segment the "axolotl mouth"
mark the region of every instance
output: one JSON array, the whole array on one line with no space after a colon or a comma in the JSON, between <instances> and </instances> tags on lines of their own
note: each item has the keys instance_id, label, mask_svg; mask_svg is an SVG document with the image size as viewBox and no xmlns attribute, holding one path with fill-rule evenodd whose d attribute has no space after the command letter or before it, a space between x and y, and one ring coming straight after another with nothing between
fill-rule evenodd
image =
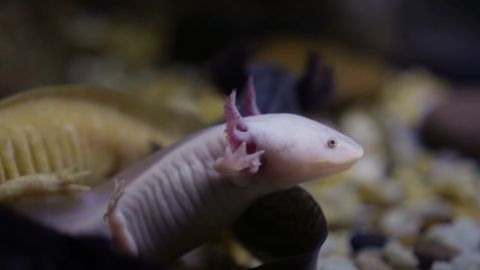
<instances>
[{"instance_id":1,"label":"axolotl mouth","mask_svg":"<svg viewBox=\"0 0 480 270\"><path fill-rule=\"evenodd\" d=\"M355 160L355 162L338 165L332 166L332 167L328 169L323 169L318 175L317 173L317 178L321 178L336 174L337 173L344 171L352 167L356 162Z\"/></svg>"},{"instance_id":2,"label":"axolotl mouth","mask_svg":"<svg viewBox=\"0 0 480 270\"><path fill-rule=\"evenodd\" d=\"M319 162L312 167L319 173L316 173L317 178L329 176L349 169L363 157L364 151L362 147L352 141L352 144L354 144L354 150L350 151L348 160L345 160L341 162L331 162L327 161Z\"/></svg>"}]
</instances>

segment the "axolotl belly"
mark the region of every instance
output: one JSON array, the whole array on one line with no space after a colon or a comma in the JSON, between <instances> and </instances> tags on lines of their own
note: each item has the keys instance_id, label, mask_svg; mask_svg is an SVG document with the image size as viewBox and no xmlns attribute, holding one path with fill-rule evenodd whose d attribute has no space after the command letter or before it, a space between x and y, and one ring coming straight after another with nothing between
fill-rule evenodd
<instances>
[{"instance_id":1,"label":"axolotl belly","mask_svg":"<svg viewBox=\"0 0 480 270\"><path fill-rule=\"evenodd\" d=\"M259 114L254 102L254 92L252 87L249 91L251 97L247 110L250 116L242 117L235 106L235 91L227 98L225 107L226 123L205 130L191 136L171 147L154 154L117 175L114 180L95 190L79 194L75 200L55 209L45 207L38 211L31 210L30 215L62 231L74 234L82 233L103 235L111 238L114 245L122 251L141 256L154 256L168 262L210 239L227 227L255 200L269 193L294 186L300 183L330 175L348 169L363 155L362 147L346 136L331 128L301 116L289 114Z\"/></svg>"}]
</instances>

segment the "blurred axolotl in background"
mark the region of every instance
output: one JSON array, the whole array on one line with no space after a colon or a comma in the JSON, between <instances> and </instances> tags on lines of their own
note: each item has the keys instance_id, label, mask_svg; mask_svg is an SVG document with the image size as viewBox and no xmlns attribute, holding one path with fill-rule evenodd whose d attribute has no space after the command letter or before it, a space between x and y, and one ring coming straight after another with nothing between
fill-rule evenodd
<instances>
[{"instance_id":1,"label":"blurred axolotl in background","mask_svg":"<svg viewBox=\"0 0 480 270\"><path fill-rule=\"evenodd\" d=\"M227 228L256 200L268 194L293 187L300 183L316 179L346 170L363 156L363 148L348 137L333 129L312 120L294 114L260 114L255 102L254 83L250 83L248 89L247 117L242 117L235 106L235 90L227 97L225 107L226 124L215 126L196 133L171 147L159 151L126 169L111 181L91 191L79 194L74 198L54 198L18 203L17 208L40 221L61 231L72 234L102 235L108 237L119 250L134 255L159 258L163 263L168 263L215 236L223 229Z\"/></svg>"}]
</instances>

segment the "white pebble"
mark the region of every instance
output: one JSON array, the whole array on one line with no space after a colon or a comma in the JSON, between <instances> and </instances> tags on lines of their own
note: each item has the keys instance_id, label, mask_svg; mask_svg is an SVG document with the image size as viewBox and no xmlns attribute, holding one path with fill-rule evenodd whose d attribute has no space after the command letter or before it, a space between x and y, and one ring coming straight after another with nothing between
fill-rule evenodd
<instances>
[{"instance_id":1,"label":"white pebble","mask_svg":"<svg viewBox=\"0 0 480 270\"><path fill-rule=\"evenodd\" d=\"M430 239L452 247L464 252L472 251L479 248L480 242L480 229L478 225L472 219L466 218L459 218L452 224L442 224L434 226L428 230L426 235L427 239Z\"/></svg>"},{"instance_id":2,"label":"white pebble","mask_svg":"<svg viewBox=\"0 0 480 270\"><path fill-rule=\"evenodd\" d=\"M387 235L392 236L398 238L407 236L416 235L419 230L421 225L419 216L415 213L405 208L397 208L392 210L385 214L381 221L381 225L382 229Z\"/></svg>"},{"instance_id":3,"label":"white pebble","mask_svg":"<svg viewBox=\"0 0 480 270\"><path fill-rule=\"evenodd\" d=\"M480 269L480 252L476 251L478 252L467 252L459 255L454 258L450 263L444 262L435 262L432 267L432 270L476 270Z\"/></svg>"},{"instance_id":4,"label":"white pebble","mask_svg":"<svg viewBox=\"0 0 480 270\"><path fill-rule=\"evenodd\" d=\"M391 265L402 268L412 268L418 266L418 260L415 256L412 249L407 248L398 241L394 240L390 240L385 246L383 250L384 255L386 259Z\"/></svg>"}]
</instances>

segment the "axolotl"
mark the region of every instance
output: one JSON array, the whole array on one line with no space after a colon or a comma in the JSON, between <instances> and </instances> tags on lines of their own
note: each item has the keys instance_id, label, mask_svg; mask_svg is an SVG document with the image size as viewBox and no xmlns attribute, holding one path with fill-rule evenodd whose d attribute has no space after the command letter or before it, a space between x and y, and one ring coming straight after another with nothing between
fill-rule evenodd
<instances>
[{"instance_id":1,"label":"axolotl","mask_svg":"<svg viewBox=\"0 0 480 270\"><path fill-rule=\"evenodd\" d=\"M331 128L302 116L290 114L260 114L256 106L253 83L248 88L247 116L241 116L235 104L236 94L234 90L226 99L225 110L226 123L203 130L170 147L159 151L125 170L105 185L81 194L67 202L49 201L47 205L36 202L37 210L32 210L32 205L19 207L25 213L64 232L75 234L94 234L109 237L116 248L129 254L147 257L154 256L168 263L213 237L233 223L252 202L267 194L291 187L304 182L320 178L346 170L363 156L363 148L350 138Z\"/></svg>"}]
</instances>

